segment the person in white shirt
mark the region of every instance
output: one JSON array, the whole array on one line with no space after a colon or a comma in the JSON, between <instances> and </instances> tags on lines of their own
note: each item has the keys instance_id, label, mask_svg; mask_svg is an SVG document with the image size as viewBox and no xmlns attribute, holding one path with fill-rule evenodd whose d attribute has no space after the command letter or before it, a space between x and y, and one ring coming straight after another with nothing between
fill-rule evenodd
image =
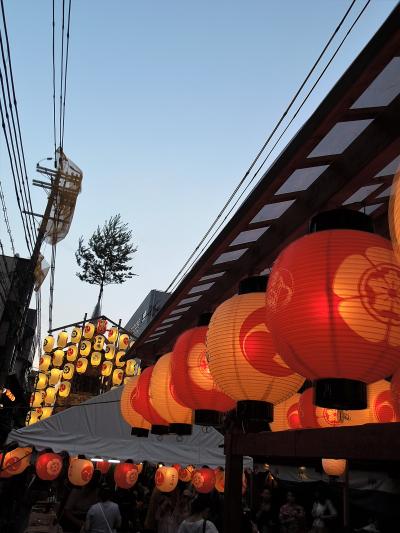
<instances>
[{"instance_id":1,"label":"person in white shirt","mask_svg":"<svg viewBox=\"0 0 400 533\"><path fill-rule=\"evenodd\" d=\"M191 513L189 517L182 522L178 529L178 533L218 533L217 529L213 523L207 519L210 506L208 495L199 494L193 501L191 505Z\"/></svg>"},{"instance_id":2,"label":"person in white shirt","mask_svg":"<svg viewBox=\"0 0 400 533\"><path fill-rule=\"evenodd\" d=\"M85 532L90 533L114 533L121 524L121 516L119 508L117 504L111 500L112 492L105 484L100 490L100 502L97 503L91 506L87 513L85 525Z\"/></svg>"}]
</instances>

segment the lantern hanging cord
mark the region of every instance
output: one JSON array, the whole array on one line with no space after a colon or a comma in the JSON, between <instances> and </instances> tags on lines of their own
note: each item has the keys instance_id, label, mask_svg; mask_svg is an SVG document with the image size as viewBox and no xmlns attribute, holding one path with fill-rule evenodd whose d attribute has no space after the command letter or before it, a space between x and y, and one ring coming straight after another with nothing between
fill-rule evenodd
<instances>
[{"instance_id":1,"label":"lantern hanging cord","mask_svg":"<svg viewBox=\"0 0 400 533\"><path fill-rule=\"evenodd\" d=\"M332 42L345 22L357 0L352 0L350 5L308 73L273 129L266 140L248 169L205 234L169 285L164 291L168 292L172 289L184 276L184 272L186 268L200 249L212 231L223 215L259 160L278 129L282 123L315 70ZM309 92L289 124L279 138L272 149L257 170L250 183L254 180L275 147L311 94L329 65L341 47L344 41L352 30L371 0L368 0L359 14L346 34L344 40L342 41L328 64ZM243 195L245 191L242 192L239 198L222 221L218 228L219 229L237 204L239 200ZM248 184L245 190L248 188Z\"/></svg>"}]
</instances>

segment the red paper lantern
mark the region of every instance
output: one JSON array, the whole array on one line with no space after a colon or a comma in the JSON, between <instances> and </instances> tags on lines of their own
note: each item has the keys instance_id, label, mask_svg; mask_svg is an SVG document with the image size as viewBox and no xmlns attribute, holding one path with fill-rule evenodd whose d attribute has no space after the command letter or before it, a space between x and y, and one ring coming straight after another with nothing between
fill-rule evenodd
<instances>
[{"instance_id":1,"label":"red paper lantern","mask_svg":"<svg viewBox=\"0 0 400 533\"><path fill-rule=\"evenodd\" d=\"M70 458L70 463L68 471L68 478L72 485L81 486L87 485L93 476L94 468L93 464L89 460L76 458Z\"/></svg>"},{"instance_id":2,"label":"red paper lantern","mask_svg":"<svg viewBox=\"0 0 400 533\"><path fill-rule=\"evenodd\" d=\"M161 466L157 470L155 476L155 484L156 488L162 492L172 492L176 487L178 482L179 476L178 478L178 473L174 467Z\"/></svg>"},{"instance_id":3,"label":"red paper lantern","mask_svg":"<svg viewBox=\"0 0 400 533\"><path fill-rule=\"evenodd\" d=\"M116 465L114 472L114 479L117 487L124 489L128 489L132 487L136 484L139 474L138 470L136 465L131 463L120 463Z\"/></svg>"},{"instance_id":4,"label":"red paper lantern","mask_svg":"<svg viewBox=\"0 0 400 533\"><path fill-rule=\"evenodd\" d=\"M317 216L312 223L313 230L325 229L298 239L283 250L275 262L269 280L266 301L266 319L280 354L286 363L295 371L314 381L316 389L316 403L322 407L342 409L366 409L366 383L371 383L392 374L399 365L400 327L400 268L394 258L390 242L379 236L370 233L370 221L361 212L337 210ZM332 229L336 223L364 229Z\"/></svg>"},{"instance_id":5,"label":"red paper lantern","mask_svg":"<svg viewBox=\"0 0 400 533\"><path fill-rule=\"evenodd\" d=\"M178 473L179 474L181 470L181 468L182 468L180 464L173 464L172 467L176 469Z\"/></svg>"},{"instance_id":6,"label":"red paper lantern","mask_svg":"<svg viewBox=\"0 0 400 533\"><path fill-rule=\"evenodd\" d=\"M224 493L225 485L225 471L220 467L219 467L215 469L215 489L220 493ZM242 494L243 496L246 492L247 488L247 480L246 475L243 471L242 478Z\"/></svg>"},{"instance_id":7,"label":"red paper lantern","mask_svg":"<svg viewBox=\"0 0 400 533\"><path fill-rule=\"evenodd\" d=\"M36 461L36 465L35 466L37 475L40 479L50 481L55 480L60 474L62 470L63 462L62 457L55 453L50 452L46 452L39 455Z\"/></svg>"},{"instance_id":8,"label":"red paper lantern","mask_svg":"<svg viewBox=\"0 0 400 533\"><path fill-rule=\"evenodd\" d=\"M195 411L195 424L210 425L218 424L221 416L216 412L225 412L234 408L236 404L234 400L225 394L218 386L211 375L207 359L206 340L208 326L202 325L188 330L178 337L173 350L171 360L171 385L174 397L182 404Z\"/></svg>"},{"instance_id":9,"label":"red paper lantern","mask_svg":"<svg viewBox=\"0 0 400 533\"><path fill-rule=\"evenodd\" d=\"M96 329L96 333L99 334L104 335L106 332L108 325L108 321L104 319L99 319L97 322Z\"/></svg>"},{"instance_id":10,"label":"red paper lantern","mask_svg":"<svg viewBox=\"0 0 400 533\"><path fill-rule=\"evenodd\" d=\"M112 464L107 461L96 461L95 464L95 470L96 470L100 471L103 475L107 474L110 469L111 465Z\"/></svg>"},{"instance_id":11,"label":"red paper lantern","mask_svg":"<svg viewBox=\"0 0 400 533\"><path fill-rule=\"evenodd\" d=\"M151 432L155 434L164 434L168 433L168 422L158 414L151 404L149 394L150 383L154 367L154 365L147 368L140 374L136 389L136 394L132 400L132 406L136 412L142 415L144 419L148 421L152 426Z\"/></svg>"},{"instance_id":12,"label":"red paper lantern","mask_svg":"<svg viewBox=\"0 0 400 533\"><path fill-rule=\"evenodd\" d=\"M299 406L300 394L295 394L288 399L282 402L274 407L274 421L270 423L270 427L271 431L282 431L294 429L300 429L302 426L300 421L299 410Z\"/></svg>"},{"instance_id":13,"label":"red paper lantern","mask_svg":"<svg viewBox=\"0 0 400 533\"><path fill-rule=\"evenodd\" d=\"M123 386L123 390L121 395L120 406L122 416L127 423L133 428L133 434L140 437L147 437L149 430L151 426L149 422L133 408L133 401L137 392L137 384L140 377L136 376L129 379L129 381Z\"/></svg>"},{"instance_id":14,"label":"red paper lantern","mask_svg":"<svg viewBox=\"0 0 400 533\"><path fill-rule=\"evenodd\" d=\"M202 493L208 493L212 491L215 486L216 478L214 470L207 468L199 468L194 471L191 482L197 492Z\"/></svg>"},{"instance_id":15,"label":"red paper lantern","mask_svg":"<svg viewBox=\"0 0 400 533\"><path fill-rule=\"evenodd\" d=\"M342 476L345 472L347 467L347 463L346 459L322 459L322 465L324 472L328 475L337 477Z\"/></svg>"},{"instance_id":16,"label":"red paper lantern","mask_svg":"<svg viewBox=\"0 0 400 533\"><path fill-rule=\"evenodd\" d=\"M392 380L392 389L390 383L385 380L381 380L375 383L368 385L368 400L369 422L372 423L391 423L400 421L400 411L399 406L396 400L396 396L393 392L393 378Z\"/></svg>"},{"instance_id":17,"label":"red paper lantern","mask_svg":"<svg viewBox=\"0 0 400 533\"><path fill-rule=\"evenodd\" d=\"M394 374L392 377L391 382L391 388L393 400L396 406L396 409L400 411L400 366L399 368Z\"/></svg>"},{"instance_id":18,"label":"red paper lantern","mask_svg":"<svg viewBox=\"0 0 400 533\"><path fill-rule=\"evenodd\" d=\"M189 465L184 468L181 468L178 473L179 475L179 480L184 481L182 482L187 482L191 481L195 468L191 465Z\"/></svg>"},{"instance_id":19,"label":"red paper lantern","mask_svg":"<svg viewBox=\"0 0 400 533\"><path fill-rule=\"evenodd\" d=\"M0 476L1 478L5 478L20 474L29 466L32 452L32 448L24 447L20 447L6 453L4 459L2 469Z\"/></svg>"}]
</instances>

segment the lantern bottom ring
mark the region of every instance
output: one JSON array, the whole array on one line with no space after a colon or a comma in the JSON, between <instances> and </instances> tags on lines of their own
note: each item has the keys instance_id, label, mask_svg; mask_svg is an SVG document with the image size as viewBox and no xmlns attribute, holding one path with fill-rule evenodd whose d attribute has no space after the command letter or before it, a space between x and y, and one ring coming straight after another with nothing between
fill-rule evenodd
<instances>
[{"instance_id":1,"label":"lantern bottom ring","mask_svg":"<svg viewBox=\"0 0 400 533\"><path fill-rule=\"evenodd\" d=\"M236 411L239 422L247 432L254 432L269 431L269 425L268 423L273 421L273 406L271 403L255 400L242 400L237 402L237 406Z\"/></svg>"},{"instance_id":2,"label":"lantern bottom ring","mask_svg":"<svg viewBox=\"0 0 400 533\"><path fill-rule=\"evenodd\" d=\"M148 437L149 431L149 430L141 428L132 428L131 431L131 435L133 436L145 438Z\"/></svg>"},{"instance_id":3,"label":"lantern bottom ring","mask_svg":"<svg viewBox=\"0 0 400 533\"><path fill-rule=\"evenodd\" d=\"M151 434L158 435L165 435L169 433L169 426L167 425L163 425L159 424L161 425L152 425L151 430Z\"/></svg>"},{"instance_id":4,"label":"lantern bottom ring","mask_svg":"<svg viewBox=\"0 0 400 533\"><path fill-rule=\"evenodd\" d=\"M201 426L215 426L219 427L222 426L222 413L214 410L198 409L200 410L195 410L195 424Z\"/></svg>"},{"instance_id":5,"label":"lantern bottom ring","mask_svg":"<svg viewBox=\"0 0 400 533\"><path fill-rule=\"evenodd\" d=\"M192 433L192 426L191 424L177 423L171 423L169 427L170 431L170 433L174 433L180 436L191 435Z\"/></svg>"},{"instance_id":6,"label":"lantern bottom ring","mask_svg":"<svg viewBox=\"0 0 400 533\"><path fill-rule=\"evenodd\" d=\"M362 410L367 408L367 385L363 382L356 380L340 378L324 378L314 382L314 402L318 407L345 410Z\"/></svg>"}]
</instances>

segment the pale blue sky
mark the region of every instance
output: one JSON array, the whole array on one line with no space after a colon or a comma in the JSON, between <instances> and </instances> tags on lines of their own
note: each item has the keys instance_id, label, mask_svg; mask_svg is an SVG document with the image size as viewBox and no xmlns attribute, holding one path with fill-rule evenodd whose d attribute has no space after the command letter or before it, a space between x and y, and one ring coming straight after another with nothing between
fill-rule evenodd
<instances>
[{"instance_id":1,"label":"pale blue sky","mask_svg":"<svg viewBox=\"0 0 400 533\"><path fill-rule=\"evenodd\" d=\"M274 125L349 5L351 0L72 0L72 17L65 139L64 150L84 171L83 189L69 236L58 246L54 318L54 326L81 319L85 311L91 312L96 301L97 289L82 283L75 276L74 252L80 235L89 236L98 224L118 212L131 226L139 250L134 259L135 277L122 286L111 286L105 289L103 312L112 318L127 320L151 288L165 289L237 183ZM30 179L34 178L36 162L52 153L51 0L5 0L12 51L15 81ZM287 136L284 145L310 114L376 31L396 4L396 0L373 0ZM20 254L26 254L2 136L0 142L0 174L7 198L11 224ZM48 282L43 287L43 329L47 328ZM43 211L44 193L33 189L34 210ZM1 237L9 252L8 239L1 221ZM365 2L358 0L351 21ZM48 246L45 255L50 259Z\"/></svg>"}]
</instances>

